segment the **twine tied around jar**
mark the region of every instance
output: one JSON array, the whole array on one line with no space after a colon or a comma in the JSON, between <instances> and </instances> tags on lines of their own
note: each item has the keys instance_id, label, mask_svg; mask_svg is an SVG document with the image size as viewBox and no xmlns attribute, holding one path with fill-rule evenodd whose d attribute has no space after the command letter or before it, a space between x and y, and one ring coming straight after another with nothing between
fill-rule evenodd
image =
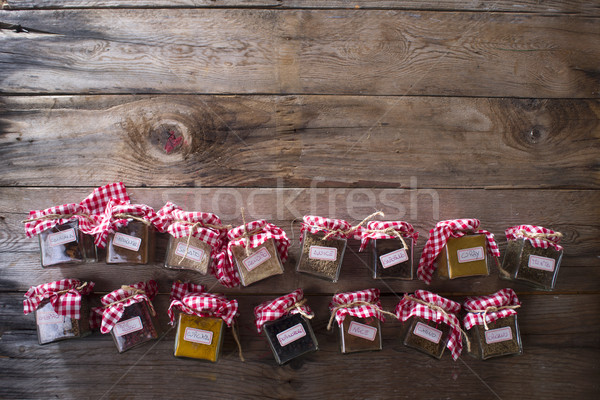
<instances>
[{"instance_id":1,"label":"twine tied around jar","mask_svg":"<svg viewBox=\"0 0 600 400\"><path fill-rule=\"evenodd\" d=\"M408 246L400 232L396 229L392 227L389 227L391 228L376 230L365 230L365 232L370 233L380 233L395 236L401 241L405 250L408 250Z\"/></svg>"},{"instance_id":2,"label":"twine tied around jar","mask_svg":"<svg viewBox=\"0 0 600 400\"><path fill-rule=\"evenodd\" d=\"M233 320L231 325L232 333L233 336L238 348L239 357L242 362L246 362L243 356L241 344L238 334L235 322L235 320Z\"/></svg>"},{"instance_id":3,"label":"twine tied around jar","mask_svg":"<svg viewBox=\"0 0 600 400\"><path fill-rule=\"evenodd\" d=\"M310 319L314 318L314 314L309 314L301 308L307 301L307 299L303 299L298 302L296 302L285 310L286 313L294 309L297 309L299 314L308 319Z\"/></svg>"},{"instance_id":4,"label":"twine tied around jar","mask_svg":"<svg viewBox=\"0 0 600 400\"><path fill-rule=\"evenodd\" d=\"M148 226L151 225L151 222L141 217L126 213L117 213L112 215L113 220L114 219L132 219L143 223Z\"/></svg>"},{"instance_id":5,"label":"twine tied around jar","mask_svg":"<svg viewBox=\"0 0 600 400\"><path fill-rule=\"evenodd\" d=\"M352 308L358 306L368 306L372 307L379 312L397 319L397 316L393 313L384 310L375 304L364 301L354 301L354 302L343 304L337 306L331 311L331 315L327 326L327 330L331 330L332 324L335 317L336 312L341 309L348 308Z\"/></svg>"},{"instance_id":6,"label":"twine tied around jar","mask_svg":"<svg viewBox=\"0 0 600 400\"><path fill-rule=\"evenodd\" d=\"M325 240L329 239L332 235L336 234L340 234L340 236L346 237L357 230L365 223L376 216L384 216L384 213L382 211L378 211L363 219L360 223L354 226L353 226L347 230L342 230L338 229L329 231L323 238L323 240Z\"/></svg>"},{"instance_id":7,"label":"twine tied around jar","mask_svg":"<svg viewBox=\"0 0 600 400\"><path fill-rule=\"evenodd\" d=\"M54 293L57 295L65 294L66 293L73 289L74 289L79 292L85 287L88 285L88 282L83 282L83 284L77 287L69 289L62 290Z\"/></svg>"},{"instance_id":8,"label":"twine tied around jar","mask_svg":"<svg viewBox=\"0 0 600 400\"><path fill-rule=\"evenodd\" d=\"M243 223L243 231L242 238L244 239L245 243L246 256L250 256L250 242L249 238L254 235L261 232L264 229L261 227L256 229L248 232L247 229L247 225L245 217L245 210L242 206L241 211Z\"/></svg>"},{"instance_id":9,"label":"twine tied around jar","mask_svg":"<svg viewBox=\"0 0 600 400\"><path fill-rule=\"evenodd\" d=\"M121 285L121 289L131 294L127 297L113 302L103 306L103 308L108 308L116 304L124 302L135 297L136 295L141 294L145 296L146 292L142 289L138 289L128 285ZM151 301L148 300L147 302L151 311L152 316L157 316L156 312Z\"/></svg>"},{"instance_id":10,"label":"twine tied around jar","mask_svg":"<svg viewBox=\"0 0 600 400\"><path fill-rule=\"evenodd\" d=\"M483 310L467 310L468 312L475 313L483 313L483 317L484 327L486 331L489 330L486 319L486 316L488 312L497 312L504 309L516 309L522 307L519 305L509 305L505 306L501 306L499 307L491 306L487 307Z\"/></svg>"},{"instance_id":11,"label":"twine tied around jar","mask_svg":"<svg viewBox=\"0 0 600 400\"><path fill-rule=\"evenodd\" d=\"M231 225L219 225L207 224L203 222L192 222L184 220L174 220L173 223L177 223L191 225L186 245L185 251L183 255L178 263L179 266L186 257L188 253L190 245L190 241L192 237L194 232L200 227L212 229L217 230L227 230L231 229Z\"/></svg>"},{"instance_id":12,"label":"twine tied around jar","mask_svg":"<svg viewBox=\"0 0 600 400\"><path fill-rule=\"evenodd\" d=\"M452 322L451 318L449 313L441 307L438 306L432 303L427 302L405 294L403 298L417 303L425 306L429 308L442 314L447 317L453 327L458 329L461 333L463 338L464 338L467 345L467 351L471 352L470 351L471 347L470 341L465 331L461 328L459 324Z\"/></svg>"},{"instance_id":13,"label":"twine tied around jar","mask_svg":"<svg viewBox=\"0 0 600 400\"><path fill-rule=\"evenodd\" d=\"M559 238L559 239L563 237L563 235L561 232L549 233L533 233L529 232L522 228L519 232L522 236L533 239L538 239L547 241L551 241L551 238Z\"/></svg>"},{"instance_id":14,"label":"twine tied around jar","mask_svg":"<svg viewBox=\"0 0 600 400\"><path fill-rule=\"evenodd\" d=\"M93 220L89 214L80 212L75 212L77 213L61 214L49 214L42 216L34 218L32 218L21 221L23 223L27 223L31 222L48 220L65 219L69 219L75 216L80 216L85 218L88 220L93 222Z\"/></svg>"}]
</instances>

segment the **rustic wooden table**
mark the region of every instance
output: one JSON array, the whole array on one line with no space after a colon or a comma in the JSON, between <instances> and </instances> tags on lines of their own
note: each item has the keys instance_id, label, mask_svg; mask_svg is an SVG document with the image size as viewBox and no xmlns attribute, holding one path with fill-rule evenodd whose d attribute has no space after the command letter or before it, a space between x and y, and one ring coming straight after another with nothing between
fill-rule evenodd
<instances>
[{"instance_id":1,"label":"rustic wooden table","mask_svg":"<svg viewBox=\"0 0 600 400\"><path fill-rule=\"evenodd\" d=\"M0 39L0 227L0 398L321 398L583 399L599 397L600 319L600 177L598 173L600 126L600 5L593 1L495 1L167 0L2 0ZM327 332L328 303L335 292L378 287L385 309L393 309L402 293L426 287L422 282L375 281L370 278L366 254L357 254L358 243L352 243L336 285L293 272L299 251L297 219L309 213L357 221L376 210L384 210L387 218L409 220L421 233L416 252L421 252L428 232L439 219L478 217L505 249L504 228L524 223L546 226L564 232L565 255L555 291L547 293L499 280L495 270L490 277L433 283L428 289L459 301L472 294L489 294L503 287L514 287L523 303L519 314L525 354L482 362L465 355L454 363L447 353L440 362L402 346L399 336L401 323L388 320L383 329L383 352L340 355L335 332ZM41 269L37 240L26 239L21 222L30 210L81 200L94 187L123 180L133 200L159 208L169 199L189 210L215 211L226 223L241 223L240 207L246 207L247 219L266 218L285 229L293 242L285 274L243 289L225 289L212 278L164 269L159 262L146 266L91 265ZM33 315L23 316L22 296L30 286L66 277L96 281L99 295L125 284L154 278L161 288L156 301L165 333L156 343L118 355L109 335L38 346ZM174 331L168 327L165 313L171 282L176 279L197 281L240 301L241 342L247 361L240 362L232 336L226 336L222 358L216 365L173 358ZM313 323L321 350L290 365L277 367L265 339L254 330L252 310L259 302L302 287L317 315Z\"/></svg>"}]
</instances>

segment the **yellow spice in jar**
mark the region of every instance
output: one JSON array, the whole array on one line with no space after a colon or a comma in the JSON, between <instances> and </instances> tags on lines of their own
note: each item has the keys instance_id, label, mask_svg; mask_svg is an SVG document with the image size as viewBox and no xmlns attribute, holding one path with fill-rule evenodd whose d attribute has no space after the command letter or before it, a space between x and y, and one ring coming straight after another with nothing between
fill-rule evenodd
<instances>
[{"instance_id":1,"label":"yellow spice in jar","mask_svg":"<svg viewBox=\"0 0 600 400\"><path fill-rule=\"evenodd\" d=\"M489 275L487 260L487 243L486 236L482 234L472 234L457 238L449 238L446 244L440 253L437 259L438 271L438 275L443 278L452 279L461 277L474 276Z\"/></svg>"},{"instance_id":2,"label":"yellow spice in jar","mask_svg":"<svg viewBox=\"0 0 600 400\"><path fill-rule=\"evenodd\" d=\"M223 326L224 322L221 318L207 317L200 317L183 313L179 313L178 325L175 343L174 355L178 357L183 357L208 360L215 363L218 359L223 338Z\"/></svg>"}]
</instances>

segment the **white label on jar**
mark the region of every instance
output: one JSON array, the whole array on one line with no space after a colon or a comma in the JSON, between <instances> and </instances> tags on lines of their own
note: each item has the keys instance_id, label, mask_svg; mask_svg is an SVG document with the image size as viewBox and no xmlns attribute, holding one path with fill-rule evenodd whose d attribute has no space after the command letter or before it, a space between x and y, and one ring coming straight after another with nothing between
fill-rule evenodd
<instances>
[{"instance_id":1,"label":"white label on jar","mask_svg":"<svg viewBox=\"0 0 600 400\"><path fill-rule=\"evenodd\" d=\"M191 246L187 246L185 243L179 242L176 248L175 253L177 255L184 257L193 261L200 262L204 255L204 250ZM186 247L187 249L187 255L186 252Z\"/></svg>"},{"instance_id":2,"label":"white label on jar","mask_svg":"<svg viewBox=\"0 0 600 400\"><path fill-rule=\"evenodd\" d=\"M285 330L276 335L280 345L283 347L307 335L301 323L298 324L293 326Z\"/></svg>"},{"instance_id":3,"label":"white label on jar","mask_svg":"<svg viewBox=\"0 0 600 400\"><path fill-rule=\"evenodd\" d=\"M529 255L528 266L531 268L547 271L551 272L554 271L555 265L555 260L551 258L544 257L535 255Z\"/></svg>"},{"instance_id":4,"label":"white label on jar","mask_svg":"<svg viewBox=\"0 0 600 400\"><path fill-rule=\"evenodd\" d=\"M128 334L141 330L143 327L140 316L123 321L119 322L113 327L113 331L115 336L119 337Z\"/></svg>"},{"instance_id":5,"label":"white label on jar","mask_svg":"<svg viewBox=\"0 0 600 400\"><path fill-rule=\"evenodd\" d=\"M251 271L257 267L271 258L271 255L265 246L258 251L242 261L245 268L249 271Z\"/></svg>"},{"instance_id":6,"label":"white label on jar","mask_svg":"<svg viewBox=\"0 0 600 400\"><path fill-rule=\"evenodd\" d=\"M58 314L52 309L45 309L47 310L37 311L36 314L36 320L38 325L49 324L62 324L66 322L66 317Z\"/></svg>"},{"instance_id":7,"label":"white label on jar","mask_svg":"<svg viewBox=\"0 0 600 400\"><path fill-rule=\"evenodd\" d=\"M418 321L413 332L416 335L427 340L437 344L440 340L442 336L442 331L432 327Z\"/></svg>"},{"instance_id":8,"label":"white label on jar","mask_svg":"<svg viewBox=\"0 0 600 400\"><path fill-rule=\"evenodd\" d=\"M485 331L485 339L487 344L490 344L504 341L513 340L512 331L510 327L501 328Z\"/></svg>"},{"instance_id":9,"label":"white label on jar","mask_svg":"<svg viewBox=\"0 0 600 400\"><path fill-rule=\"evenodd\" d=\"M458 261L460 263L471 262L473 261L484 260L484 250L482 246L478 247L459 250L457 251Z\"/></svg>"},{"instance_id":10,"label":"white label on jar","mask_svg":"<svg viewBox=\"0 0 600 400\"><path fill-rule=\"evenodd\" d=\"M384 269L388 268L393 266L404 262L408 260L408 256L405 249L401 249L394 251L381 256L380 255L380 260Z\"/></svg>"},{"instance_id":11,"label":"white label on jar","mask_svg":"<svg viewBox=\"0 0 600 400\"><path fill-rule=\"evenodd\" d=\"M372 341L374 340L377 334L377 328L367 325L359 323L355 321L351 321L348 330L348 334L355 336Z\"/></svg>"},{"instance_id":12,"label":"white label on jar","mask_svg":"<svg viewBox=\"0 0 600 400\"><path fill-rule=\"evenodd\" d=\"M194 328L186 327L184 333L184 340L187 341L200 344L209 345L212 343L213 336L213 332Z\"/></svg>"},{"instance_id":13,"label":"white label on jar","mask_svg":"<svg viewBox=\"0 0 600 400\"><path fill-rule=\"evenodd\" d=\"M76 242L77 239L74 227L66 230L54 233L48 235L48 244L52 247L61 245L72 242Z\"/></svg>"},{"instance_id":14,"label":"white label on jar","mask_svg":"<svg viewBox=\"0 0 600 400\"><path fill-rule=\"evenodd\" d=\"M337 248L317 246L310 246L309 251L309 258L312 259L331 261L336 261L337 257Z\"/></svg>"},{"instance_id":15,"label":"white label on jar","mask_svg":"<svg viewBox=\"0 0 600 400\"><path fill-rule=\"evenodd\" d=\"M134 251L138 251L140 247L142 239L138 238L132 236L117 232L114 236L113 241L113 245L124 248Z\"/></svg>"}]
</instances>

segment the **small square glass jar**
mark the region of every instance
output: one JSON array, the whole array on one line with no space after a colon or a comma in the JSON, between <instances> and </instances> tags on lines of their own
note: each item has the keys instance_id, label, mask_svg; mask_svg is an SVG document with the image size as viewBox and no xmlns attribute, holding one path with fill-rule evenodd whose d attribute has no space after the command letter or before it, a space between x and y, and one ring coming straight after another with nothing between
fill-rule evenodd
<instances>
[{"instance_id":1,"label":"small square glass jar","mask_svg":"<svg viewBox=\"0 0 600 400\"><path fill-rule=\"evenodd\" d=\"M171 237L170 235L166 253L165 267L172 269L183 269L195 271L203 275L207 274L211 260L211 253L212 249L210 245L192 236L189 240L189 246L187 236L179 238Z\"/></svg>"},{"instance_id":2,"label":"small square glass jar","mask_svg":"<svg viewBox=\"0 0 600 400\"><path fill-rule=\"evenodd\" d=\"M57 314L51 304L48 300L43 301L35 311L35 315L37 327L38 339L39 344L46 344L62 340L78 338L88 336L91 332L89 325L89 305L86 297L82 296L81 300L80 319L76 319Z\"/></svg>"},{"instance_id":3,"label":"small square glass jar","mask_svg":"<svg viewBox=\"0 0 600 400\"><path fill-rule=\"evenodd\" d=\"M508 273L510 279L522 281L543 290L553 290L555 286L557 276L563 253L563 250L558 251L552 246L545 249L540 247L533 247L530 241L522 238L513 240L509 240L502 265L502 270Z\"/></svg>"},{"instance_id":4,"label":"small square glass jar","mask_svg":"<svg viewBox=\"0 0 600 400\"><path fill-rule=\"evenodd\" d=\"M44 267L59 265L84 263L90 261L97 261L96 250L93 240L93 236L87 235L83 233L79 230L79 225L77 220L73 220L60 225L56 225L42 232L38 235L39 239L41 259L41 266Z\"/></svg>"},{"instance_id":5,"label":"small square glass jar","mask_svg":"<svg viewBox=\"0 0 600 400\"><path fill-rule=\"evenodd\" d=\"M145 300L125 307L124 311L120 319L114 326L112 330L110 331L119 353L124 352L139 345L158 338L158 334L156 317L152 315L150 308Z\"/></svg>"},{"instance_id":6,"label":"small square glass jar","mask_svg":"<svg viewBox=\"0 0 600 400\"><path fill-rule=\"evenodd\" d=\"M404 337L404 345L413 348L440 360L446 347L451 329L446 323L438 323L419 317L412 317L405 328L406 330Z\"/></svg>"},{"instance_id":7,"label":"small square glass jar","mask_svg":"<svg viewBox=\"0 0 600 400\"><path fill-rule=\"evenodd\" d=\"M484 360L495 357L510 355L518 355L522 354L522 344L516 315L511 315L487 324L489 329L486 331L484 325L474 325L469 331L469 335L471 342L471 351L469 354L477 358Z\"/></svg>"},{"instance_id":8,"label":"small square glass jar","mask_svg":"<svg viewBox=\"0 0 600 400\"><path fill-rule=\"evenodd\" d=\"M106 250L106 263L111 264L125 263L138 264L147 264L152 262L154 254L154 228L146 223L129 219L127 224L119 228L113 233L109 234Z\"/></svg>"},{"instance_id":9,"label":"small square glass jar","mask_svg":"<svg viewBox=\"0 0 600 400\"><path fill-rule=\"evenodd\" d=\"M381 325L379 319L373 317L363 318L346 315L340 328L340 349L343 354L366 351L373 351L382 350Z\"/></svg>"},{"instance_id":10,"label":"small square glass jar","mask_svg":"<svg viewBox=\"0 0 600 400\"><path fill-rule=\"evenodd\" d=\"M404 249L404 244L399 239L372 239L373 269L373 279L388 279L413 280L413 238L404 238L408 248Z\"/></svg>"},{"instance_id":11,"label":"small square glass jar","mask_svg":"<svg viewBox=\"0 0 600 400\"><path fill-rule=\"evenodd\" d=\"M446 244L438 256L437 263L438 275L444 279L453 279L462 277L479 276L484 276L489 275L487 248L487 237L483 234L470 234L459 238L449 238Z\"/></svg>"},{"instance_id":12,"label":"small square glass jar","mask_svg":"<svg viewBox=\"0 0 600 400\"><path fill-rule=\"evenodd\" d=\"M322 239L326 235L320 232L316 234L304 231L301 247L301 252L297 266L297 271L319 277L334 282L338 281L347 242L347 239L338 239L336 238Z\"/></svg>"},{"instance_id":13,"label":"small square glass jar","mask_svg":"<svg viewBox=\"0 0 600 400\"><path fill-rule=\"evenodd\" d=\"M178 319L178 324L175 342L174 355L178 357L192 358L217 362L220 355L224 334L224 322L221 318L209 317L201 317L184 313L180 313Z\"/></svg>"},{"instance_id":14,"label":"small square glass jar","mask_svg":"<svg viewBox=\"0 0 600 400\"><path fill-rule=\"evenodd\" d=\"M284 270L277 251L274 244L274 240L270 238L258 247L250 248L247 254L245 246L232 246L231 250L233 254L235 263L242 285L247 287L251 284L275 275L283 274Z\"/></svg>"},{"instance_id":15,"label":"small square glass jar","mask_svg":"<svg viewBox=\"0 0 600 400\"><path fill-rule=\"evenodd\" d=\"M263 330L267 338L273 352L275 358L279 365L283 365L291 360L308 353L313 352L318 350L318 344L309 321L300 314L286 315L274 321L266 322L263 326Z\"/></svg>"}]
</instances>

